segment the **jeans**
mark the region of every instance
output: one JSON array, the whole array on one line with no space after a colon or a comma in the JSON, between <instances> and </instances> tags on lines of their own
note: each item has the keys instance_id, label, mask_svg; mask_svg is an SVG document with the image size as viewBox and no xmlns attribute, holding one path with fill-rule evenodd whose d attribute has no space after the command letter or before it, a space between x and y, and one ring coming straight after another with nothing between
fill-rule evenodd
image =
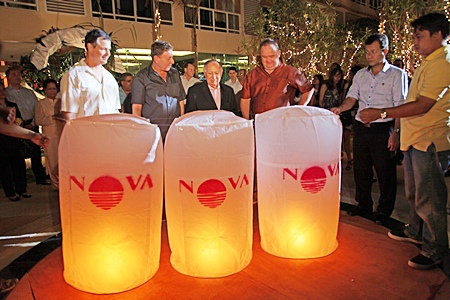
<instances>
[{"instance_id":1,"label":"jeans","mask_svg":"<svg viewBox=\"0 0 450 300\"><path fill-rule=\"evenodd\" d=\"M433 260L442 259L448 248L447 223L446 205L448 193L439 158L444 156L450 154L450 150L437 153L433 143L428 148L426 152L420 151L412 147L404 152L405 194L410 206L409 223L405 230L405 234L411 238L422 239L423 244L421 254Z\"/></svg>"}]
</instances>

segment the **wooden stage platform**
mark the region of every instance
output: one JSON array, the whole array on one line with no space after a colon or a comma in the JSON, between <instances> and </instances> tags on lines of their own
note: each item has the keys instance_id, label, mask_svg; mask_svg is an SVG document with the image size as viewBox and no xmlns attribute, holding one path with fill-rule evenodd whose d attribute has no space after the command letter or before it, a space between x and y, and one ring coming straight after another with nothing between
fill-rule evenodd
<instances>
[{"instance_id":1,"label":"wooden stage platform","mask_svg":"<svg viewBox=\"0 0 450 300\"><path fill-rule=\"evenodd\" d=\"M301 260L285 259L269 255L261 249L257 223L254 228L253 258L248 267L236 274L224 278L214 279L201 279L187 276L179 273L172 268L169 261L170 251L167 239L166 225L163 223L160 267L154 277L144 284L132 290L123 293L106 295L96 295L79 291L65 283L62 275L63 271L61 248L57 249L42 260L27 274L22 278L18 285L6 299L10 300L17 299L21 300L36 299L40 300L95 299L268 299L425 299L446 299L448 295L448 280L440 268L427 271L418 271L407 266L407 261L418 253L419 249L412 244L394 241L387 237L387 229L360 217L350 217L341 211L338 235L339 246L336 251L325 258Z\"/></svg>"}]
</instances>

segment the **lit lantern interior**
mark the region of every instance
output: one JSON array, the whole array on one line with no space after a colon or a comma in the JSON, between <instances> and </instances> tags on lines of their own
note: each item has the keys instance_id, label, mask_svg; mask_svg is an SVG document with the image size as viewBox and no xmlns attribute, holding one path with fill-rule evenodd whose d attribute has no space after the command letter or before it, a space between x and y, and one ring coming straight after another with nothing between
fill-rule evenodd
<instances>
[{"instance_id":1,"label":"lit lantern interior","mask_svg":"<svg viewBox=\"0 0 450 300\"><path fill-rule=\"evenodd\" d=\"M254 139L252 123L226 111L197 111L183 116L175 120L170 127L165 144L165 196L168 233L171 252L171 264L178 271L187 275L199 277L221 277L236 273L248 265L252 256L252 206L254 151Z\"/></svg>"},{"instance_id":2,"label":"lit lantern interior","mask_svg":"<svg viewBox=\"0 0 450 300\"><path fill-rule=\"evenodd\" d=\"M333 252L337 247L337 230L339 218L340 176L340 159L342 128L339 117L326 110L310 107L295 106L275 109L256 116L257 180L259 220L262 248L267 252L277 256L289 258L311 258L324 256Z\"/></svg>"},{"instance_id":3,"label":"lit lantern interior","mask_svg":"<svg viewBox=\"0 0 450 300\"><path fill-rule=\"evenodd\" d=\"M138 286L149 280L156 272L159 266L161 234L163 175L163 151L158 127L140 118L124 115L104 115L95 117L81 118L67 123L59 145L60 163L60 203L63 244L64 278L67 283L78 289L97 294L122 292Z\"/></svg>"}]
</instances>

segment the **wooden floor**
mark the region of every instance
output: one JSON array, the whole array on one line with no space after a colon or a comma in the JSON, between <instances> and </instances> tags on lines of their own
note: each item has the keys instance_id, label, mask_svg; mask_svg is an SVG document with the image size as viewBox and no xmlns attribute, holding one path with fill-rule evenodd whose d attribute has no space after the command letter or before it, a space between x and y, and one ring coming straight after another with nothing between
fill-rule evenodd
<instances>
[{"instance_id":1,"label":"wooden floor","mask_svg":"<svg viewBox=\"0 0 450 300\"><path fill-rule=\"evenodd\" d=\"M25 275L7 299L27 300L32 299L156 299L352 299L447 299L450 290L446 287L448 280L440 268L427 271L417 271L407 266L407 260L418 253L418 248L412 244L393 241L386 234L387 229L359 217L350 217L341 212L338 235L339 246L335 252L323 258L302 260L285 259L269 255L261 249L259 233L256 221L254 228L253 258L248 267L236 274L224 278L214 279L201 279L187 276L179 273L172 268L169 259L170 251L168 243L165 223L163 224L161 257L159 270L151 280L133 290L118 294L106 295L95 295L80 291L66 284L62 276L63 268L60 247L35 266L29 273Z\"/></svg>"}]
</instances>

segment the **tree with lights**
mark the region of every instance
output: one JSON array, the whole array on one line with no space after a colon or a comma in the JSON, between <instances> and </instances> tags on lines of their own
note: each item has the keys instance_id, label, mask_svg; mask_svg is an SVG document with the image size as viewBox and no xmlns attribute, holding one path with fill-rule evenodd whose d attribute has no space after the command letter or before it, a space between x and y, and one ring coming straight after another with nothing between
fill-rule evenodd
<instances>
[{"instance_id":1,"label":"tree with lights","mask_svg":"<svg viewBox=\"0 0 450 300\"><path fill-rule=\"evenodd\" d=\"M198 26L198 22L200 6L202 0L177 0L182 6L184 8L185 22L192 24L192 51L194 52L194 56L195 76L198 77L198 38L197 34Z\"/></svg>"},{"instance_id":2,"label":"tree with lights","mask_svg":"<svg viewBox=\"0 0 450 300\"><path fill-rule=\"evenodd\" d=\"M430 0L426 1L406 0L384 0L379 13L380 19L379 32L384 33L390 38L390 53L388 57L390 61L398 59L404 60L406 71L411 75L416 67L420 64L421 58L414 50L411 36L410 23L414 20L421 16L431 12L438 12L445 13L449 19L450 15L450 0Z\"/></svg>"},{"instance_id":3,"label":"tree with lights","mask_svg":"<svg viewBox=\"0 0 450 300\"><path fill-rule=\"evenodd\" d=\"M289 64L300 68L306 73L311 76L316 73L326 74L329 66L334 62L338 62L345 71L363 59L362 42L371 29L361 28L355 25L336 26L336 12L329 3L325 8L320 8L316 4L299 1L280 0L273 1L271 7L261 7L253 17L248 26L254 29L256 37L252 40L244 41L244 46L252 58L252 53L258 53L257 48L260 41L267 37L271 37L277 41L283 54L284 61ZM251 64L256 64L257 58L254 54Z\"/></svg>"}]
</instances>

